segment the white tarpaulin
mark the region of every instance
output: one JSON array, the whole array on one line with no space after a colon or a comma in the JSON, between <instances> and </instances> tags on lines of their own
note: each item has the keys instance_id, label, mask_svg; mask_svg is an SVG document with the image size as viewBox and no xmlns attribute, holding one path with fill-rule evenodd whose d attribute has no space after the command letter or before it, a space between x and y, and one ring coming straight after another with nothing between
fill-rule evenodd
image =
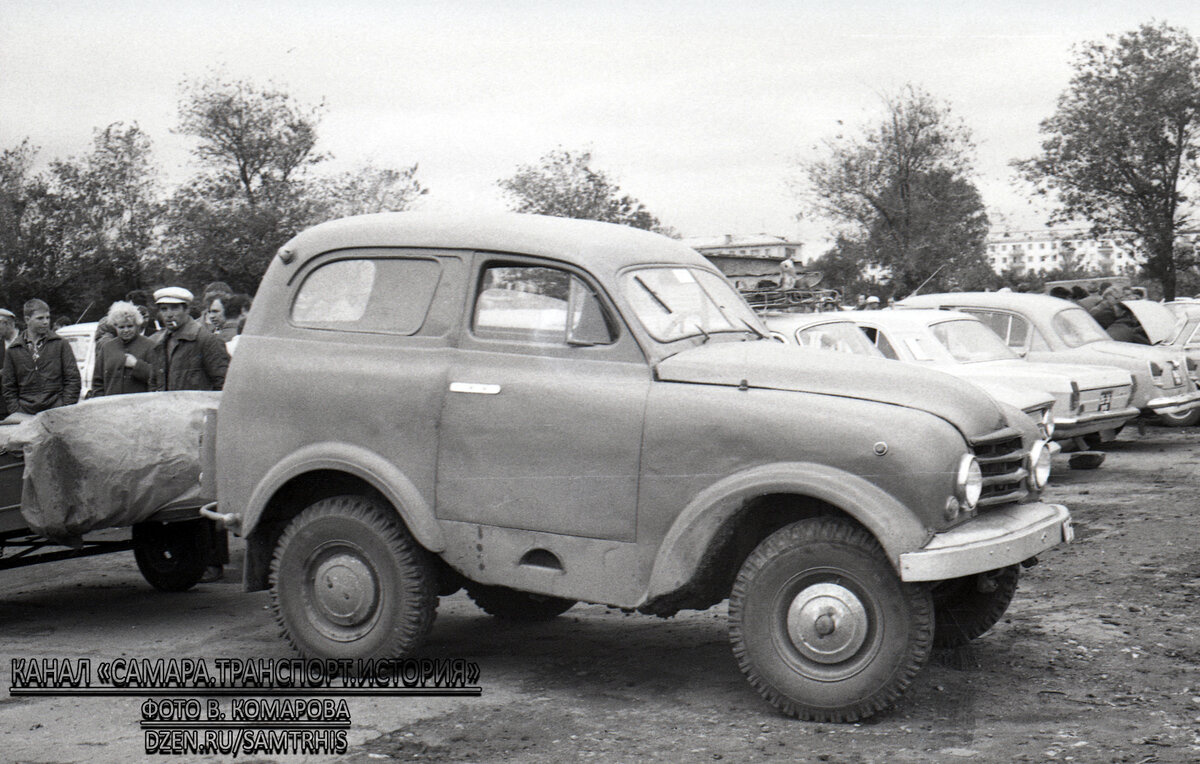
<instances>
[{"instance_id":1,"label":"white tarpaulin","mask_svg":"<svg viewBox=\"0 0 1200 764\"><path fill-rule=\"evenodd\" d=\"M200 487L201 436L206 412L218 408L220 392L185 391L100 397L74 405L46 411L17 426L4 427L1 446L24 451L25 464L21 512L31 530L50 538L71 538L101 528L133 525L169 504L187 502L204 503Z\"/></svg>"}]
</instances>

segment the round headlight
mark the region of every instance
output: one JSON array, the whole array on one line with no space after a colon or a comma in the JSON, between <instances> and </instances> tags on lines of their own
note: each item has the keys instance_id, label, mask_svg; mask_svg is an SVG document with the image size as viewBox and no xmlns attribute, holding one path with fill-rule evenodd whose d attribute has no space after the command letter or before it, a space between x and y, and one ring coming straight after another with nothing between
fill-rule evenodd
<instances>
[{"instance_id":1,"label":"round headlight","mask_svg":"<svg viewBox=\"0 0 1200 764\"><path fill-rule=\"evenodd\" d=\"M1051 474L1051 452L1045 441L1037 441L1030 452L1030 479L1035 490L1041 490L1047 483Z\"/></svg>"},{"instance_id":2,"label":"round headlight","mask_svg":"<svg viewBox=\"0 0 1200 764\"><path fill-rule=\"evenodd\" d=\"M970 510L975 509L981 495L983 486L982 472L979 463L972 454L965 454L960 461L957 473L956 488L960 501Z\"/></svg>"},{"instance_id":3,"label":"round headlight","mask_svg":"<svg viewBox=\"0 0 1200 764\"><path fill-rule=\"evenodd\" d=\"M1054 433L1055 426L1052 409L1048 408L1043 411L1041 422L1041 426L1046 440L1051 439Z\"/></svg>"}]
</instances>

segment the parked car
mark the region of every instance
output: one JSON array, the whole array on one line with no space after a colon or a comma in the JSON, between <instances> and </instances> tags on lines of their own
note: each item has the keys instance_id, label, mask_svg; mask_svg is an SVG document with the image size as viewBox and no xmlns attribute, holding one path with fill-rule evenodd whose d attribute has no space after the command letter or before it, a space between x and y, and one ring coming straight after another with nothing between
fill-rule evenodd
<instances>
[{"instance_id":1,"label":"parked car","mask_svg":"<svg viewBox=\"0 0 1200 764\"><path fill-rule=\"evenodd\" d=\"M899 698L935 645L964 644L995 625L1011 601L1021 564L1072 537L1068 510L1037 499L1050 471L1050 450L1030 422L961 380L835 354L808 355L769 340L766 328L725 277L693 249L657 234L597 222L523 215L463 216L393 213L331 221L302 233L281 248L264 276L223 391L215 427L215 476L220 507L204 511L246 535L246 589L272 589L271 603L285 637L305 656L354 660L403 656L415 650L431 629L438 597L464 588L486 613L516 621L553 618L581 599L664 616L729 601L730 641L739 666L762 696L784 713L810 719L853 722L887 708Z\"/></svg>"},{"instance_id":2,"label":"parked car","mask_svg":"<svg viewBox=\"0 0 1200 764\"><path fill-rule=\"evenodd\" d=\"M1144 300L1123 302L1133 316L1149 344L1176 348L1185 354L1190 376L1200 387L1200 302L1178 302L1167 304Z\"/></svg>"},{"instance_id":3,"label":"parked car","mask_svg":"<svg viewBox=\"0 0 1200 764\"><path fill-rule=\"evenodd\" d=\"M1061 363L1117 366L1131 372L1134 382L1133 405L1146 415L1156 415L1163 424L1175 426L1193 425L1200 417L1200 393L1187 372L1187 361L1179 350L1114 341L1087 311L1072 302L1044 295L1006 292L963 292L914 296L901 301L896 307L954 309L977 316L1002 338L1010 348L1028 360Z\"/></svg>"},{"instance_id":4,"label":"parked car","mask_svg":"<svg viewBox=\"0 0 1200 764\"><path fill-rule=\"evenodd\" d=\"M1044 423L1048 437L1063 440L1114 432L1139 413L1131 404L1132 384L1130 373L1115 367L1036 363L1023 360L977 318L960 312L931 310L846 311L832 320L852 322L885 357L931 368L960 377L978 385L994 397L1011 404L1036 417L1045 412ZM804 342L829 330L818 315L787 320L796 340ZM768 318L768 325L775 329L779 324Z\"/></svg>"},{"instance_id":5,"label":"parked car","mask_svg":"<svg viewBox=\"0 0 1200 764\"><path fill-rule=\"evenodd\" d=\"M904 360L883 353L853 319L859 312L837 313L814 314L781 313L764 318L774 337L786 343L822 351L832 351L876 358L885 363L900 362ZM967 380L980 387L994 399L1021 411L1033 421L1045 439L1050 440L1054 431L1052 410L1054 397L1047 392L1000 384L981 384L974 380ZM940 374L945 370L929 368L929 373ZM882 311L868 311L873 315ZM961 378L966 378L961 374L955 374Z\"/></svg>"}]
</instances>

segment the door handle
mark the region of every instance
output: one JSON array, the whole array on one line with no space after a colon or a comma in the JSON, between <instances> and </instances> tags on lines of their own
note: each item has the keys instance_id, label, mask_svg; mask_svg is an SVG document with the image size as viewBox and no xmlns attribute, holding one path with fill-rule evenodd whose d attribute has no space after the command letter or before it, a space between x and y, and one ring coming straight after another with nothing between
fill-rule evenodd
<instances>
[{"instance_id":1,"label":"door handle","mask_svg":"<svg viewBox=\"0 0 1200 764\"><path fill-rule=\"evenodd\" d=\"M500 393L501 389L500 385L494 384L462 382L450 382L449 389L450 392L474 394L487 395L494 395Z\"/></svg>"}]
</instances>

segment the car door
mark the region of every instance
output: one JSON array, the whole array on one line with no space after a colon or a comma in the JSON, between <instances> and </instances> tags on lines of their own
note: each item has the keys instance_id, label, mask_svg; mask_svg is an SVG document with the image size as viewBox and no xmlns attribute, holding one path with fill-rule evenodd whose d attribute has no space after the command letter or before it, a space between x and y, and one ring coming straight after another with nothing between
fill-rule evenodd
<instances>
[{"instance_id":1,"label":"car door","mask_svg":"<svg viewBox=\"0 0 1200 764\"><path fill-rule=\"evenodd\" d=\"M644 355L591 278L580 271L551 261L478 254L460 342L451 368L440 420L438 444L437 513L441 519L591 538L633 541L636 535L636 504L644 412L651 376Z\"/></svg>"}]
</instances>

